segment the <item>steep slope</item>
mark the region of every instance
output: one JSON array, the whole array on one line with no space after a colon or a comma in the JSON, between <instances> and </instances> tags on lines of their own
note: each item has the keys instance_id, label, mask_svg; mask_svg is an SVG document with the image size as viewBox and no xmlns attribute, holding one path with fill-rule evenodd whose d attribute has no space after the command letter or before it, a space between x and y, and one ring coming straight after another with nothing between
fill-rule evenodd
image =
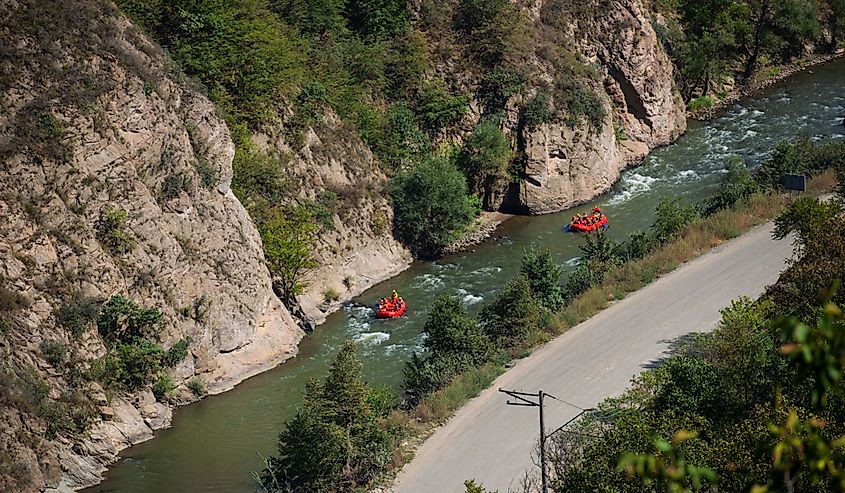
<instances>
[{"instance_id":1,"label":"steep slope","mask_svg":"<svg viewBox=\"0 0 845 493\"><path fill-rule=\"evenodd\" d=\"M293 355L302 333L273 293L257 231L230 189L234 149L227 128L210 102L175 76L162 53L107 3L96 0L77 2L73 8L57 8L51 1L10 1L0 6L0 75L0 105L0 212L0 277L2 284L0 310L0 371L5 385L0 400L0 490L35 491L59 485L73 488L98 482L100 472L121 448L152 437L152 431L170 422L169 400L195 400L185 383L199 376L208 392L219 392ZM132 392L102 388L95 370L110 349L98 333L96 315L84 309L118 294L161 312L160 334L153 341L166 348L187 340L187 356L168 371L177 390L157 401L147 384Z\"/></svg>"}]
</instances>

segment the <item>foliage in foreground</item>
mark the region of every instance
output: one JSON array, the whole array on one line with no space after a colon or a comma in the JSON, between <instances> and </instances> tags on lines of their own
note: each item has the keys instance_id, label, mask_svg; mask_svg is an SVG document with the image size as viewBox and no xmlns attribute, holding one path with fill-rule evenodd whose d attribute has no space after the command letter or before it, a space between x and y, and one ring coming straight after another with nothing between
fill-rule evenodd
<instances>
[{"instance_id":1,"label":"foliage in foreground","mask_svg":"<svg viewBox=\"0 0 845 493\"><path fill-rule=\"evenodd\" d=\"M348 341L338 352L325 380L321 382L313 379L309 381L303 393L303 403L293 418L287 421L279 436L278 455L266 460L266 467L256 478L264 489L271 492L304 491L347 491L366 484L383 471L391 458L393 434L386 428L385 420L395 406L396 398L390 390L369 387L361 375L362 362L357 357L355 344Z\"/></svg>"}]
</instances>

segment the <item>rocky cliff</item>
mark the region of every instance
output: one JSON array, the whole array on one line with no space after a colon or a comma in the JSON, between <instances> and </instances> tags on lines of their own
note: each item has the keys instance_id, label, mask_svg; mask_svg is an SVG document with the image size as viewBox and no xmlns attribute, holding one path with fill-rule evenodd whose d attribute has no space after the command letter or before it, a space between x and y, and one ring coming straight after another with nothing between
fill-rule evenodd
<instances>
[{"instance_id":1,"label":"rocky cliff","mask_svg":"<svg viewBox=\"0 0 845 493\"><path fill-rule=\"evenodd\" d=\"M598 129L586 123L574 126L556 121L522 132L525 145L525 165L512 208L533 214L559 211L588 200L609 189L618 178L622 169L641 160L652 148L669 143L686 130L684 105L673 83L673 66L651 25L650 14L640 0L610 0L586 2L564 19L550 19L555 0L548 0L531 5L528 9L537 23L549 25L563 35L559 41L568 44L594 72L594 86L605 109L603 121ZM555 76L548 67L544 67L550 84Z\"/></svg>"},{"instance_id":2,"label":"rocky cliff","mask_svg":"<svg viewBox=\"0 0 845 493\"><path fill-rule=\"evenodd\" d=\"M195 399L185 383L199 377L208 392L219 392L294 355L302 334L272 291L257 231L230 189L233 148L228 130L210 101L181 82L160 51L105 2L85 1L64 10L47 1L10 1L0 5L0 75L0 208L3 220L0 226L0 369L5 391L0 397L0 491L37 491L50 488L70 489L92 484L120 449L152 437L152 431L169 424L170 408L148 390L128 393L107 392L90 376L93 364L108 351L91 319L76 324L57 321L88 300L103 300L119 294L162 313L160 343L165 349L179 340L189 340L187 357L169 371L176 388L170 399L179 403ZM123 216L113 238L103 235L108 214ZM64 429L55 421L78 420L88 428Z\"/></svg>"}]
</instances>

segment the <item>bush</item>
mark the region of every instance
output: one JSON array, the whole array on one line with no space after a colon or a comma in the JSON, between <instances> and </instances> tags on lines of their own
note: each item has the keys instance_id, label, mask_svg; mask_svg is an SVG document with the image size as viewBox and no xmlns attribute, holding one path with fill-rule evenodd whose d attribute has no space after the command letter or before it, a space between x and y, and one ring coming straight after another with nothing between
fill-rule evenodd
<instances>
[{"instance_id":1,"label":"bush","mask_svg":"<svg viewBox=\"0 0 845 493\"><path fill-rule=\"evenodd\" d=\"M657 371L657 377L660 382L654 398L654 408L659 411L673 410L680 414L695 414L710 418L716 417L721 411L724 405L719 376L713 366L699 358L679 357L673 357L664 362Z\"/></svg>"},{"instance_id":2,"label":"bush","mask_svg":"<svg viewBox=\"0 0 845 493\"><path fill-rule=\"evenodd\" d=\"M463 230L472 223L479 211L471 202L468 196L465 178L452 163L440 158L430 158L411 170L398 174L391 182L390 189L394 212L394 226L398 237L420 256L431 256L456 239Z\"/></svg>"},{"instance_id":3,"label":"bush","mask_svg":"<svg viewBox=\"0 0 845 493\"><path fill-rule=\"evenodd\" d=\"M560 284L560 280L563 270L554 260L549 250L536 250L533 245L528 249L524 251L520 269L520 273L525 276L531 288L531 292L540 304L550 310L556 310L563 302L563 292Z\"/></svg>"},{"instance_id":4,"label":"bush","mask_svg":"<svg viewBox=\"0 0 845 493\"><path fill-rule=\"evenodd\" d=\"M478 92L478 98L485 106L486 112L491 115L500 115L504 110L509 99L520 92L525 84L526 78L520 69L513 66L498 65L491 70L485 73L482 79Z\"/></svg>"},{"instance_id":5,"label":"bush","mask_svg":"<svg viewBox=\"0 0 845 493\"><path fill-rule=\"evenodd\" d=\"M63 370L68 356L68 350L67 346L59 341L53 340L45 340L40 343L40 349L46 360L53 368L60 371Z\"/></svg>"},{"instance_id":6,"label":"bush","mask_svg":"<svg viewBox=\"0 0 845 493\"><path fill-rule=\"evenodd\" d=\"M191 177L185 174L179 173L170 173L163 181L161 187L161 196L164 201L168 201L173 200L179 197L183 191L187 193L190 189L192 182Z\"/></svg>"},{"instance_id":7,"label":"bush","mask_svg":"<svg viewBox=\"0 0 845 493\"><path fill-rule=\"evenodd\" d=\"M98 318L100 311L101 300L94 298L86 298L76 293L71 301L60 306L56 314L56 318L59 324L68 329L75 338L80 338L92 323Z\"/></svg>"},{"instance_id":8,"label":"bush","mask_svg":"<svg viewBox=\"0 0 845 493\"><path fill-rule=\"evenodd\" d=\"M567 301L573 300L593 286L601 283L604 277L604 273L596 268L591 264L587 263L583 263L578 265L568 278L564 290L564 296Z\"/></svg>"},{"instance_id":9,"label":"bush","mask_svg":"<svg viewBox=\"0 0 845 493\"><path fill-rule=\"evenodd\" d=\"M532 129L543 124L550 123L555 118L555 112L552 105L551 95L547 92L543 91L539 91L524 107L522 115L523 123L526 128Z\"/></svg>"},{"instance_id":10,"label":"bush","mask_svg":"<svg viewBox=\"0 0 845 493\"><path fill-rule=\"evenodd\" d=\"M187 384L188 389L196 396L199 397L206 393L206 385L204 380L200 377L193 377Z\"/></svg>"},{"instance_id":11,"label":"bush","mask_svg":"<svg viewBox=\"0 0 845 493\"><path fill-rule=\"evenodd\" d=\"M341 297L336 289L330 287L324 291L324 300L329 303L335 302Z\"/></svg>"},{"instance_id":12,"label":"bush","mask_svg":"<svg viewBox=\"0 0 845 493\"><path fill-rule=\"evenodd\" d=\"M459 161L468 178L470 191L484 197L484 206L488 208L492 206L492 194L499 190L508 178L508 166L511 156L510 142L501 130L496 122L490 119L482 119L465 141L459 157Z\"/></svg>"},{"instance_id":13,"label":"bush","mask_svg":"<svg viewBox=\"0 0 845 493\"><path fill-rule=\"evenodd\" d=\"M162 313L156 308L141 308L133 301L120 295L112 296L102 307L97 320L98 331L105 341L112 344L123 342L129 343L146 338L157 338L160 332L160 324L162 320Z\"/></svg>"},{"instance_id":14,"label":"bush","mask_svg":"<svg viewBox=\"0 0 845 493\"><path fill-rule=\"evenodd\" d=\"M495 299L482 310L479 317L483 329L486 335L500 347L513 348L522 346L529 336L539 330L539 318L543 307L539 306L532 296L530 284L524 275L519 275L517 278L504 285L499 291Z\"/></svg>"},{"instance_id":15,"label":"bush","mask_svg":"<svg viewBox=\"0 0 845 493\"><path fill-rule=\"evenodd\" d=\"M469 38L470 48L475 57L482 66L490 68L509 60L520 60L526 49L531 43L532 30L524 14L517 6L510 3L506 0L461 0L458 6L457 15L457 24Z\"/></svg>"},{"instance_id":16,"label":"bush","mask_svg":"<svg viewBox=\"0 0 845 493\"><path fill-rule=\"evenodd\" d=\"M196 159L194 162L194 168L200 178L200 182L205 189L212 189L219 183L219 173L216 167L210 163L207 159L196 155Z\"/></svg>"},{"instance_id":17,"label":"bush","mask_svg":"<svg viewBox=\"0 0 845 493\"><path fill-rule=\"evenodd\" d=\"M421 357L415 353L412 358L406 365L404 372L405 379L404 387L411 401L418 402L426 395L444 386L463 371L488 359L490 354L490 342L477 323L468 316L462 302L455 295L443 295L436 300L423 328L424 339L423 346L427 353L425 357Z\"/></svg>"},{"instance_id":18,"label":"bush","mask_svg":"<svg viewBox=\"0 0 845 493\"><path fill-rule=\"evenodd\" d=\"M705 199L705 213L708 215L712 214L719 210L734 206L746 200L751 196L759 191L760 187L753 177L741 158L735 156L728 160L728 172L722 182L720 190Z\"/></svg>"},{"instance_id":19,"label":"bush","mask_svg":"<svg viewBox=\"0 0 845 493\"><path fill-rule=\"evenodd\" d=\"M169 374L163 372L159 374L158 378L152 388L152 393L159 402L163 402L172 395L172 391L176 388Z\"/></svg>"},{"instance_id":20,"label":"bush","mask_svg":"<svg viewBox=\"0 0 845 493\"><path fill-rule=\"evenodd\" d=\"M704 109L713 107L714 103L713 99L708 96L702 96L690 100L687 106L690 112L695 112Z\"/></svg>"},{"instance_id":21,"label":"bush","mask_svg":"<svg viewBox=\"0 0 845 493\"><path fill-rule=\"evenodd\" d=\"M626 242L620 247L622 256L625 261L635 261L643 258L653 251L656 246L656 241L653 235L646 232L638 231L631 234Z\"/></svg>"},{"instance_id":22,"label":"bush","mask_svg":"<svg viewBox=\"0 0 845 493\"><path fill-rule=\"evenodd\" d=\"M166 353L162 347L146 339L142 339L132 343L121 343L114 348L109 356L115 359L109 365L114 367L115 371L113 375L107 375L105 380L109 383L116 384L119 388L131 391L139 389L150 383L153 377L162 370L162 361Z\"/></svg>"},{"instance_id":23,"label":"bush","mask_svg":"<svg viewBox=\"0 0 845 493\"><path fill-rule=\"evenodd\" d=\"M683 205L681 198L665 198L661 200L656 208L656 219L651 229L657 242L664 243L673 239L684 230L687 226L700 218L700 211L695 204Z\"/></svg>"},{"instance_id":24,"label":"bush","mask_svg":"<svg viewBox=\"0 0 845 493\"><path fill-rule=\"evenodd\" d=\"M601 100L591 86L574 74L562 72L555 80L554 99L556 106L565 112L566 124L573 127L585 120L592 125L595 130L599 131L603 128L606 112Z\"/></svg>"},{"instance_id":25,"label":"bush","mask_svg":"<svg viewBox=\"0 0 845 493\"><path fill-rule=\"evenodd\" d=\"M252 149L238 147L233 162L233 171L232 190L245 207L253 216L263 208L271 207L283 201L291 191L294 185L286 171L287 160L284 156L280 157L273 157ZM261 219L260 213L257 219Z\"/></svg>"},{"instance_id":26,"label":"bush","mask_svg":"<svg viewBox=\"0 0 845 493\"><path fill-rule=\"evenodd\" d=\"M802 135L790 141L782 141L776 146L771 155L756 171L755 178L763 188L782 189L784 174L789 173L805 174L809 176L813 176L827 169L836 169L841 170L845 169L845 143L841 140L829 140L816 143L807 135Z\"/></svg>"},{"instance_id":27,"label":"bush","mask_svg":"<svg viewBox=\"0 0 845 493\"><path fill-rule=\"evenodd\" d=\"M134 242L130 239L129 234L125 231L125 227L128 216L125 210L117 208L106 207L102 212L97 227L97 238L106 249L113 254L120 255L130 252L135 246Z\"/></svg>"},{"instance_id":28,"label":"bush","mask_svg":"<svg viewBox=\"0 0 845 493\"><path fill-rule=\"evenodd\" d=\"M162 359L162 364L167 367L173 367L182 362L188 355L188 349L192 338L188 337L187 338L181 339L172 345L170 349L167 350Z\"/></svg>"},{"instance_id":29,"label":"bush","mask_svg":"<svg viewBox=\"0 0 845 493\"><path fill-rule=\"evenodd\" d=\"M432 132L436 132L445 127L455 122L468 111L469 96L463 95L454 96L448 91L444 82L440 80L434 80L423 85L417 97L416 112L422 126Z\"/></svg>"}]
</instances>

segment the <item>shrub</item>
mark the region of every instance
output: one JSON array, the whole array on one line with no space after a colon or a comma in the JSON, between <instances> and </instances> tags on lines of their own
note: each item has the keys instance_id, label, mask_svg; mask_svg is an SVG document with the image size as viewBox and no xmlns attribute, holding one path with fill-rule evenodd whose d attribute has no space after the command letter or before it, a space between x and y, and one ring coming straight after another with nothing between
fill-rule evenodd
<instances>
[{"instance_id":1,"label":"shrub","mask_svg":"<svg viewBox=\"0 0 845 493\"><path fill-rule=\"evenodd\" d=\"M162 359L162 364L167 367L174 367L185 359L188 355L188 349L192 339L188 336L187 338L181 339L172 345L170 349L167 350Z\"/></svg>"},{"instance_id":2,"label":"shrub","mask_svg":"<svg viewBox=\"0 0 845 493\"><path fill-rule=\"evenodd\" d=\"M564 296L567 301L573 300L593 286L602 282L604 276L603 272L595 268L592 264L587 263L583 263L578 265L568 278L564 290Z\"/></svg>"},{"instance_id":3,"label":"shrub","mask_svg":"<svg viewBox=\"0 0 845 493\"><path fill-rule=\"evenodd\" d=\"M494 115L499 114L504 110L508 100L521 91L525 83L525 75L519 69L514 66L508 65L498 65L491 70L485 73L482 79L478 92L478 98L485 105L486 113Z\"/></svg>"},{"instance_id":4,"label":"shrub","mask_svg":"<svg viewBox=\"0 0 845 493\"><path fill-rule=\"evenodd\" d=\"M551 310L557 309L563 302L563 294L560 283L560 279L563 272L562 268L555 262L549 250L536 250L533 245L528 249L524 251L520 269L520 273L525 276L529 283L533 295L542 305Z\"/></svg>"},{"instance_id":5,"label":"shrub","mask_svg":"<svg viewBox=\"0 0 845 493\"><path fill-rule=\"evenodd\" d=\"M714 103L713 99L708 96L702 96L690 100L687 106L689 111L694 112L704 109L713 107Z\"/></svg>"},{"instance_id":6,"label":"shrub","mask_svg":"<svg viewBox=\"0 0 845 493\"><path fill-rule=\"evenodd\" d=\"M158 378L152 387L152 392L158 401L163 402L172 395L172 393L175 387L171 377L166 373L163 372L159 374Z\"/></svg>"},{"instance_id":7,"label":"shrub","mask_svg":"<svg viewBox=\"0 0 845 493\"><path fill-rule=\"evenodd\" d=\"M482 310L479 316L482 328L488 337L502 347L513 348L522 346L530 335L539 330L539 316L542 309L536 302L532 296L530 284L524 275L519 275L517 278L504 285L499 291L495 299Z\"/></svg>"},{"instance_id":8,"label":"shrub","mask_svg":"<svg viewBox=\"0 0 845 493\"><path fill-rule=\"evenodd\" d=\"M200 182L205 189L212 189L219 183L219 173L216 167L203 157L198 156L194 162L194 168L200 178Z\"/></svg>"},{"instance_id":9,"label":"shrub","mask_svg":"<svg viewBox=\"0 0 845 493\"><path fill-rule=\"evenodd\" d=\"M508 177L508 166L511 156L510 142L501 130L496 122L490 119L482 119L465 141L459 157L459 161L468 178L470 190L484 197L485 207L491 207L491 194L498 190Z\"/></svg>"},{"instance_id":10,"label":"shrub","mask_svg":"<svg viewBox=\"0 0 845 493\"><path fill-rule=\"evenodd\" d=\"M658 378L660 382L654 398L654 408L659 411L674 410L680 414L691 413L710 418L717 416L724 404L719 376L713 366L699 358L679 357L673 357L664 362L658 370Z\"/></svg>"},{"instance_id":11,"label":"shrub","mask_svg":"<svg viewBox=\"0 0 845 493\"><path fill-rule=\"evenodd\" d=\"M132 342L147 338L157 338L159 334L162 315L158 309L152 308L141 308L133 301L120 295L111 297L101 308L97 322L98 330L103 339L110 343L125 342Z\"/></svg>"},{"instance_id":12,"label":"shrub","mask_svg":"<svg viewBox=\"0 0 845 493\"><path fill-rule=\"evenodd\" d=\"M427 353L425 357L414 354L411 360L406 365L404 372L404 387L411 401L418 402L421 398L445 385L465 370L487 360L490 354L489 340L476 322L468 316L462 302L455 295L443 295L436 300L422 330L425 337L423 346Z\"/></svg>"},{"instance_id":13,"label":"shrub","mask_svg":"<svg viewBox=\"0 0 845 493\"><path fill-rule=\"evenodd\" d=\"M334 226L333 217L337 210L338 206L338 195L331 191L325 190L319 193L314 201L310 205L311 212L317 224L325 231L334 231Z\"/></svg>"},{"instance_id":14,"label":"shrub","mask_svg":"<svg viewBox=\"0 0 845 493\"><path fill-rule=\"evenodd\" d=\"M468 36L471 51L482 65L486 67L493 67L507 60L519 60L531 42L531 28L525 16L519 8L505 0L461 0L458 6L457 17L457 24Z\"/></svg>"},{"instance_id":15,"label":"shrub","mask_svg":"<svg viewBox=\"0 0 845 493\"><path fill-rule=\"evenodd\" d=\"M40 343L40 349L46 360L53 368L60 371L64 368L68 355L68 349L66 345L56 340L45 340Z\"/></svg>"},{"instance_id":16,"label":"shrub","mask_svg":"<svg viewBox=\"0 0 845 493\"><path fill-rule=\"evenodd\" d=\"M86 298L77 293L70 302L61 305L56 314L56 318L59 324L68 329L75 338L81 337L91 324L98 319L100 310L101 300L94 298Z\"/></svg>"},{"instance_id":17,"label":"shrub","mask_svg":"<svg viewBox=\"0 0 845 493\"><path fill-rule=\"evenodd\" d=\"M469 96L464 95L454 96L448 91L444 82L440 80L428 82L422 86L417 97L416 112L423 127L434 133L455 122L468 111Z\"/></svg>"},{"instance_id":18,"label":"shrub","mask_svg":"<svg viewBox=\"0 0 845 493\"><path fill-rule=\"evenodd\" d=\"M665 198L661 200L656 208L656 219L651 228L656 240L661 243L665 243L673 239L689 225L700 218L700 212L698 208L695 204L683 205L681 198Z\"/></svg>"},{"instance_id":19,"label":"shrub","mask_svg":"<svg viewBox=\"0 0 845 493\"><path fill-rule=\"evenodd\" d=\"M171 173L164 178L161 187L161 196L164 201L168 201L173 200L179 197L183 191L187 193L190 189L192 182L191 177L182 173Z\"/></svg>"},{"instance_id":20,"label":"shrub","mask_svg":"<svg viewBox=\"0 0 845 493\"><path fill-rule=\"evenodd\" d=\"M105 207L102 212L97 227L97 238L106 249L113 254L120 255L130 252L136 246L125 230L126 222L128 218L126 211L118 208Z\"/></svg>"},{"instance_id":21,"label":"shrub","mask_svg":"<svg viewBox=\"0 0 845 493\"><path fill-rule=\"evenodd\" d=\"M631 261L638 260L643 258L653 251L656 246L656 242L654 236L646 232L638 231L631 234L628 239L621 247L621 255L625 261Z\"/></svg>"},{"instance_id":22,"label":"shrub","mask_svg":"<svg viewBox=\"0 0 845 493\"><path fill-rule=\"evenodd\" d=\"M206 393L206 385L204 380L200 377L193 377L187 384L188 389L196 396L199 397Z\"/></svg>"},{"instance_id":23,"label":"shrub","mask_svg":"<svg viewBox=\"0 0 845 493\"><path fill-rule=\"evenodd\" d=\"M233 171L232 190L250 213L254 216L260 209L273 206L281 202L293 188L294 184L286 173L287 158L284 156L274 157L249 148L238 147L233 162ZM262 219L259 214L258 219Z\"/></svg>"},{"instance_id":24,"label":"shrub","mask_svg":"<svg viewBox=\"0 0 845 493\"><path fill-rule=\"evenodd\" d=\"M547 92L541 90L524 106L522 115L523 123L526 128L532 129L543 124L550 123L555 118L555 112L552 105L551 95Z\"/></svg>"},{"instance_id":25,"label":"shrub","mask_svg":"<svg viewBox=\"0 0 845 493\"><path fill-rule=\"evenodd\" d=\"M572 73L561 72L555 80L554 97L555 105L565 112L566 123L573 127L585 120L592 125L595 130L599 131L603 128L606 112L601 100L591 86Z\"/></svg>"},{"instance_id":26,"label":"shrub","mask_svg":"<svg viewBox=\"0 0 845 493\"><path fill-rule=\"evenodd\" d=\"M117 384L121 388L132 391L144 387L162 370L162 361L166 353L162 347L146 339L142 339L132 343L121 343L114 348L112 356L115 360L113 364L117 367L116 374L111 377L113 383Z\"/></svg>"},{"instance_id":27,"label":"shrub","mask_svg":"<svg viewBox=\"0 0 845 493\"><path fill-rule=\"evenodd\" d=\"M722 182L720 190L705 199L705 213L709 215L714 213L719 210L731 207L741 202L746 200L752 195L761 189L742 160L737 156L733 156L728 162L728 172Z\"/></svg>"},{"instance_id":28,"label":"shrub","mask_svg":"<svg viewBox=\"0 0 845 493\"><path fill-rule=\"evenodd\" d=\"M340 296L336 289L330 287L324 291L324 300L329 303L332 303L338 300Z\"/></svg>"},{"instance_id":29,"label":"shrub","mask_svg":"<svg viewBox=\"0 0 845 493\"><path fill-rule=\"evenodd\" d=\"M454 240L473 220L479 211L469 200L465 178L451 162L441 158L430 158L411 170L399 174L391 181L390 190L394 212L394 224L398 237L421 256L433 255Z\"/></svg>"}]
</instances>

